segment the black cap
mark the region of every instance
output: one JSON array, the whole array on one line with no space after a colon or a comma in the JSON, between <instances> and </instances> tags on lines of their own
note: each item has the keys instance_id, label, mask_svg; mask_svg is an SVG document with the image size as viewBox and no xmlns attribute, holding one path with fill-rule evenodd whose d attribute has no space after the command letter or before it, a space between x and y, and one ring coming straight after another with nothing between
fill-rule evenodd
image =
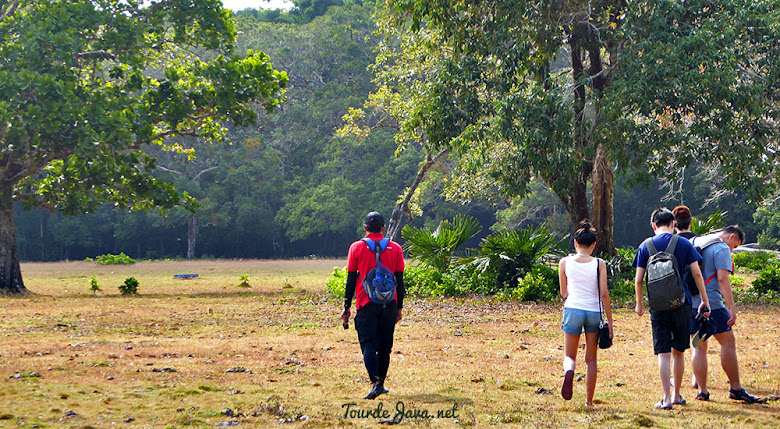
<instances>
[{"instance_id":1,"label":"black cap","mask_svg":"<svg viewBox=\"0 0 780 429\"><path fill-rule=\"evenodd\" d=\"M385 221L383 216L379 212L373 211L367 214L364 222L364 226L368 232L381 232L381 228L385 226Z\"/></svg>"}]
</instances>

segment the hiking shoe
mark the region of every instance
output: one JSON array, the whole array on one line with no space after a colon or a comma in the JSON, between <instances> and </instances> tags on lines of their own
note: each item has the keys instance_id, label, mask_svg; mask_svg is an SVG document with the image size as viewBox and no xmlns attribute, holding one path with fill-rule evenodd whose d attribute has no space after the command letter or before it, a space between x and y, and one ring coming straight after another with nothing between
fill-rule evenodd
<instances>
[{"instance_id":1,"label":"hiking shoe","mask_svg":"<svg viewBox=\"0 0 780 429\"><path fill-rule=\"evenodd\" d=\"M569 370L565 373L563 385L561 391L561 396L566 400L571 400L573 393L573 388L574 370Z\"/></svg>"},{"instance_id":2,"label":"hiking shoe","mask_svg":"<svg viewBox=\"0 0 780 429\"><path fill-rule=\"evenodd\" d=\"M654 405L655 410L656 409L667 410L672 410L673 408L671 404L667 405L664 405L664 403L663 399Z\"/></svg>"},{"instance_id":3,"label":"hiking shoe","mask_svg":"<svg viewBox=\"0 0 780 429\"><path fill-rule=\"evenodd\" d=\"M687 402L680 394L679 399L678 399L673 402L673 405L685 405Z\"/></svg>"},{"instance_id":4,"label":"hiking shoe","mask_svg":"<svg viewBox=\"0 0 780 429\"><path fill-rule=\"evenodd\" d=\"M739 390L729 389L729 398L733 400L743 401L750 404L757 403L766 403L768 398L762 398L751 395L746 392L744 388Z\"/></svg>"},{"instance_id":5,"label":"hiking shoe","mask_svg":"<svg viewBox=\"0 0 780 429\"><path fill-rule=\"evenodd\" d=\"M709 401L710 395L710 394L708 391L707 393L699 392L696 397L695 399L701 401Z\"/></svg>"},{"instance_id":6,"label":"hiking shoe","mask_svg":"<svg viewBox=\"0 0 780 429\"><path fill-rule=\"evenodd\" d=\"M371 400L375 399L377 397L382 394L388 393L390 391L386 389L385 389L382 384L376 384L378 385L374 385L372 389L367 396L364 397L364 399Z\"/></svg>"}]
</instances>

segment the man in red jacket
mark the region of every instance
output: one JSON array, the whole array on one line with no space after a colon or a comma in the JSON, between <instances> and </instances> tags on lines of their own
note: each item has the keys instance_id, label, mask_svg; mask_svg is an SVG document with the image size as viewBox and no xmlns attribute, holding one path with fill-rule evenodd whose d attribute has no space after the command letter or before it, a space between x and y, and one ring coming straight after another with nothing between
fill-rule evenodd
<instances>
[{"instance_id":1,"label":"man in red jacket","mask_svg":"<svg viewBox=\"0 0 780 429\"><path fill-rule=\"evenodd\" d=\"M380 253L381 265L394 273L396 288L395 298L391 301L383 304L372 301L363 285L366 275L377 266L376 255L365 239L371 240L378 246L380 240L384 239L385 224L382 215L377 212L369 212L364 221L365 238L352 243L349 249L344 310L341 316L345 329L350 317L350 311L353 295L356 295L356 306L355 325L365 365L373 388L364 399L373 399L389 391L383 387L388 372L395 325L402 319L402 310L405 291L403 281L404 261L401 246L392 240L388 242L384 251Z\"/></svg>"}]
</instances>

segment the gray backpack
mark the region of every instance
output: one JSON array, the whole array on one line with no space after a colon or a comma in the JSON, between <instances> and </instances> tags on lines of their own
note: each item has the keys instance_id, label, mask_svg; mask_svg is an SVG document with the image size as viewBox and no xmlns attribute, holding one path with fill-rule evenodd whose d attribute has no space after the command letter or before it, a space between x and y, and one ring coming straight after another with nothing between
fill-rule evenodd
<instances>
[{"instance_id":1,"label":"gray backpack","mask_svg":"<svg viewBox=\"0 0 780 429\"><path fill-rule=\"evenodd\" d=\"M648 261L645 279L650 309L654 311L667 311L677 309L685 303L685 291L683 282L674 252L679 239L679 235L673 235L665 251L659 252L653 244L652 237L646 240L646 246L650 255Z\"/></svg>"}]
</instances>

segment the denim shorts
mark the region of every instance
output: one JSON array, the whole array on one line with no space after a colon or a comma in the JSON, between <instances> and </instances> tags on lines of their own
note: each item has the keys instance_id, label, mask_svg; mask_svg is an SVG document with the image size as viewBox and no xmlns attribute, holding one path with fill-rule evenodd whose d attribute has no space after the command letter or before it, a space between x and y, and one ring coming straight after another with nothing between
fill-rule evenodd
<instances>
[{"instance_id":1,"label":"denim shorts","mask_svg":"<svg viewBox=\"0 0 780 429\"><path fill-rule=\"evenodd\" d=\"M711 312L707 320L708 327L708 332L711 336L732 330L732 327L728 326L729 312L724 308L710 310ZM694 319L691 323L691 335L695 335L699 328L699 324Z\"/></svg>"},{"instance_id":2,"label":"denim shorts","mask_svg":"<svg viewBox=\"0 0 780 429\"><path fill-rule=\"evenodd\" d=\"M598 332L601 319L601 313L598 311L590 311L566 307L564 307L563 316L562 329L565 333L573 335L579 335L584 331L586 333L591 333Z\"/></svg>"}]
</instances>

